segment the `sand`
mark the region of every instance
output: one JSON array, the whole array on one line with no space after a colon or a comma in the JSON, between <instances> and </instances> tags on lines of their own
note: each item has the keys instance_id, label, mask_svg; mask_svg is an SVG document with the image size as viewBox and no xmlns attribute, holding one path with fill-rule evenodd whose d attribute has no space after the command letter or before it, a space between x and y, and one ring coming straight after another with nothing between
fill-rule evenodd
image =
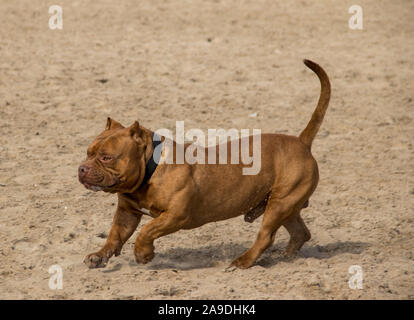
<instances>
[{"instance_id":1,"label":"sand","mask_svg":"<svg viewBox=\"0 0 414 320\"><path fill-rule=\"evenodd\" d=\"M0 299L414 299L414 157L413 148L414 126L414 3L410 1L359 0L364 12L363 30L350 30L348 25L350 1L264 1L181 1L175 0L153 1L58 1L63 9L63 30L49 30L49 0L0 2L0 218ZM302 215L313 236L294 260L280 255L288 240L286 229L280 229L274 245L248 270L225 270L229 263L252 245L261 223L261 218L249 225L240 217L169 235L156 241L156 257L148 265L136 265L133 254L133 244L140 227L126 244L121 255L111 259L106 268L89 270L82 262L85 255L99 249L105 241L116 205L116 195L89 192L77 181L77 167L85 157L87 146L104 127L108 115L128 126L136 120L149 129L175 128L175 121L183 120L187 128L257 128L265 132L299 134L309 120L319 95L319 80L301 63L304 57L322 64L331 78L333 95L324 123L313 145L313 153L319 164L321 182ZM49 289L49 267L56 264L63 269L63 289ZM361 266L363 273L363 289L351 289L348 284L351 265ZM150 220L144 217L141 226Z\"/></svg>"}]
</instances>

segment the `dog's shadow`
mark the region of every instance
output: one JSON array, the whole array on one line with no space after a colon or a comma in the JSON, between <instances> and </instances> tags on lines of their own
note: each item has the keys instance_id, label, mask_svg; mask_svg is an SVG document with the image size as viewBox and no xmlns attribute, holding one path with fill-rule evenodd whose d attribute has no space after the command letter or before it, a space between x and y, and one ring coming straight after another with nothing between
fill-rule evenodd
<instances>
[{"instance_id":1,"label":"dog's shadow","mask_svg":"<svg viewBox=\"0 0 414 320\"><path fill-rule=\"evenodd\" d=\"M240 255L249 248L248 244L227 243L229 244L213 245L195 248L172 248L157 254L152 263L148 265L148 269L155 270L170 269L187 270L216 267L221 265L225 266ZM286 243L277 244L265 252L256 264L263 267L271 267L282 261L291 261L300 258L305 258L328 259L334 256L348 253L355 254L359 254L369 247L370 243L346 241L343 242L339 241L337 242L328 244L323 246L317 245L305 245L296 256L289 258L284 256L283 254Z\"/></svg>"},{"instance_id":2,"label":"dog's shadow","mask_svg":"<svg viewBox=\"0 0 414 320\"><path fill-rule=\"evenodd\" d=\"M262 258L256 263L259 265L265 267L270 267L282 261L293 261L300 258L313 258L321 260L328 259L337 255L346 254L348 253L353 254L361 254L365 250L371 246L371 244L365 242L343 241L336 241L338 242L331 243L324 245L306 245L300 250L298 254L292 257L287 257L283 255L285 246L277 245L273 247L269 250L263 254Z\"/></svg>"},{"instance_id":3,"label":"dog's shadow","mask_svg":"<svg viewBox=\"0 0 414 320\"><path fill-rule=\"evenodd\" d=\"M153 261L148 265L148 269L155 270L167 269L188 270L206 268L215 267L230 259L237 254L247 250L247 245L245 246L241 244L231 243L219 245L212 245L194 248L170 248L163 252L157 252Z\"/></svg>"}]
</instances>

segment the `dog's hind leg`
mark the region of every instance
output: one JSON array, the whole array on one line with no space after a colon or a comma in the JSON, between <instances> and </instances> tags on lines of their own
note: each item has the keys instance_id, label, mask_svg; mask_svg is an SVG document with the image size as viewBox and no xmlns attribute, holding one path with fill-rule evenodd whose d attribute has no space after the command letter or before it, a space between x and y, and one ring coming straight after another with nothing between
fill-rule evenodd
<instances>
[{"instance_id":1,"label":"dog's hind leg","mask_svg":"<svg viewBox=\"0 0 414 320\"><path fill-rule=\"evenodd\" d=\"M276 233L279 227L283 225L285 220L293 214L301 209L307 197L309 197L312 191L312 186L307 184L299 184L286 195L286 193L279 190L272 193L267 203L260 231L253 246L237 259L233 261L231 265L244 269L253 265L253 264L267 248L272 245Z\"/></svg>"},{"instance_id":2,"label":"dog's hind leg","mask_svg":"<svg viewBox=\"0 0 414 320\"><path fill-rule=\"evenodd\" d=\"M282 222L289 214L291 210L290 206L283 201L276 199L270 199L266 208L263 219L261 228L254 244L250 249L240 256L240 257L233 261L231 265L242 269L249 268L266 249L271 245L274 238L274 235L278 229L282 224Z\"/></svg>"},{"instance_id":3,"label":"dog's hind leg","mask_svg":"<svg viewBox=\"0 0 414 320\"><path fill-rule=\"evenodd\" d=\"M300 215L300 211L296 212L283 221L283 226L286 228L290 235L290 239L285 251L286 256L290 257L297 253L306 241L310 240L311 236L310 231L309 231Z\"/></svg>"}]
</instances>

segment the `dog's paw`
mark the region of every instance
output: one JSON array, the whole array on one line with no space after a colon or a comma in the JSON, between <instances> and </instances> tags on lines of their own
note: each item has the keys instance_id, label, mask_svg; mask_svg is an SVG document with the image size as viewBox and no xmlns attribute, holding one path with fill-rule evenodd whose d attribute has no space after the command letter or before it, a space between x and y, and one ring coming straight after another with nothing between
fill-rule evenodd
<instances>
[{"instance_id":1,"label":"dog's paw","mask_svg":"<svg viewBox=\"0 0 414 320\"><path fill-rule=\"evenodd\" d=\"M295 258L298 254L298 250L288 248L284 250L281 255L282 257L288 260L291 259Z\"/></svg>"},{"instance_id":2,"label":"dog's paw","mask_svg":"<svg viewBox=\"0 0 414 320\"><path fill-rule=\"evenodd\" d=\"M233 261L230 266L231 267L236 267L240 269L246 269L252 266L254 262L245 255L243 255Z\"/></svg>"},{"instance_id":3,"label":"dog's paw","mask_svg":"<svg viewBox=\"0 0 414 320\"><path fill-rule=\"evenodd\" d=\"M105 267L109 259L105 256L103 255L99 252L94 252L96 253L92 253L86 256L83 262L89 267L87 268L101 268Z\"/></svg>"},{"instance_id":4,"label":"dog's paw","mask_svg":"<svg viewBox=\"0 0 414 320\"><path fill-rule=\"evenodd\" d=\"M300 251L296 249L294 250L289 250L287 249L283 251L281 255L284 260L287 261L293 261L299 257L303 257L303 256Z\"/></svg>"},{"instance_id":5,"label":"dog's paw","mask_svg":"<svg viewBox=\"0 0 414 320\"><path fill-rule=\"evenodd\" d=\"M235 272L233 271L237 270L237 267L230 265L228 266L224 269L223 268L223 272L228 273Z\"/></svg>"},{"instance_id":6,"label":"dog's paw","mask_svg":"<svg viewBox=\"0 0 414 320\"><path fill-rule=\"evenodd\" d=\"M154 255L154 252L153 247L149 246L143 247L137 247L136 245L134 252L136 262L139 263L145 264L149 262L153 259Z\"/></svg>"}]
</instances>

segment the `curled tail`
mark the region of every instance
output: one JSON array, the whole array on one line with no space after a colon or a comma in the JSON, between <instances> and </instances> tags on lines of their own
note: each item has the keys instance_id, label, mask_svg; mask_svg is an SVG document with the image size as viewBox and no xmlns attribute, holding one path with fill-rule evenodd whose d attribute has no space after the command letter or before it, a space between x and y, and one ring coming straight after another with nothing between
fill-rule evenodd
<instances>
[{"instance_id":1,"label":"curled tail","mask_svg":"<svg viewBox=\"0 0 414 320\"><path fill-rule=\"evenodd\" d=\"M316 108L313 114L311 119L304 130L300 133L299 139L306 145L310 148L323 120L325 114L329 103L331 91L330 82L328 77L324 70L317 64L309 60L304 59L304 64L316 73L321 83L321 91L319 100Z\"/></svg>"}]
</instances>

